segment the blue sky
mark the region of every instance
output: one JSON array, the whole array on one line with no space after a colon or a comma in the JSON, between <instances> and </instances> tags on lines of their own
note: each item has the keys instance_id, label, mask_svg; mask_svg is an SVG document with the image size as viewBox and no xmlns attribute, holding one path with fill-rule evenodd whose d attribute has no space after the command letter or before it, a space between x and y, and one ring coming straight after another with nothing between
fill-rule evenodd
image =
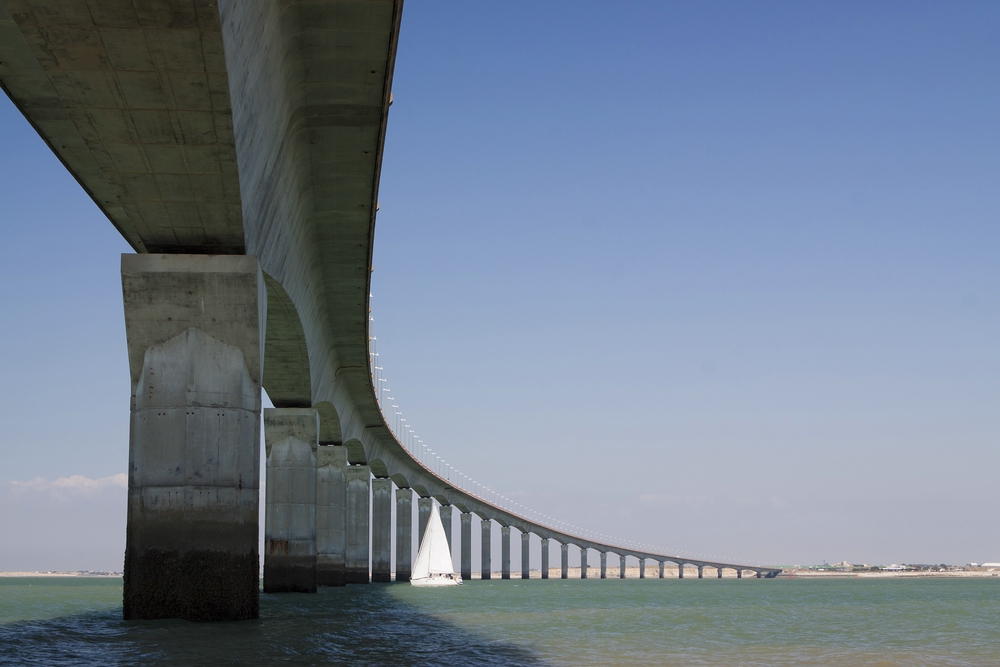
<instances>
[{"instance_id":1,"label":"blue sky","mask_svg":"<svg viewBox=\"0 0 1000 667\"><path fill-rule=\"evenodd\" d=\"M1000 559L1000 537L993 529L1000 445L997 258L1000 251L1000 7L995 3L408 3L404 13L382 177L373 276L374 330L391 388L421 437L457 467L520 501L599 532L691 551L768 562L962 562ZM127 246L8 102L0 102L0 280L0 368L0 449L0 529L49 554L70 539L85 557L62 566L119 568L124 538L121 487L111 482L78 491L11 485L41 477L109 478L126 470L129 386L117 262ZM40 558L10 544L0 547L0 570L27 567Z\"/></svg>"}]
</instances>

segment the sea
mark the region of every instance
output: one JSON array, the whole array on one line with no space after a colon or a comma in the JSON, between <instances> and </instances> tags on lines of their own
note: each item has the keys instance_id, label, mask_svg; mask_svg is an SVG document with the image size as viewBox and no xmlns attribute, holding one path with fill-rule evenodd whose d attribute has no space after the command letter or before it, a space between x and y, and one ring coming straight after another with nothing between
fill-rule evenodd
<instances>
[{"instance_id":1,"label":"sea","mask_svg":"<svg viewBox=\"0 0 1000 667\"><path fill-rule=\"evenodd\" d=\"M472 581L456 588L430 589L401 584L374 584L322 589L316 594L261 595L260 620L228 623L122 620L120 579L75 578L0 578L0 665L183 665L219 667L231 665L380 665L587 666L591 665L716 667L834 666L839 667L1000 666L1000 579L653 579Z\"/></svg>"}]
</instances>

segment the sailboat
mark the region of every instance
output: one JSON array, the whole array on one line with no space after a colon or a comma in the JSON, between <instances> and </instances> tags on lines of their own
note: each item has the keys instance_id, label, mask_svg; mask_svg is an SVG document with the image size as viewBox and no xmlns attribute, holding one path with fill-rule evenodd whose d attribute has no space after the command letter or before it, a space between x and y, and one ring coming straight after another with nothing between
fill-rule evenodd
<instances>
[{"instance_id":1,"label":"sailboat","mask_svg":"<svg viewBox=\"0 0 1000 667\"><path fill-rule=\"evenodd\" d=\"M417 555L411 576L411 584L415 586L454 586L463 584L462 577L454 572L450 547L441 520L437 505L432 503L432 510Z\"/></svg>"}]
</instances>

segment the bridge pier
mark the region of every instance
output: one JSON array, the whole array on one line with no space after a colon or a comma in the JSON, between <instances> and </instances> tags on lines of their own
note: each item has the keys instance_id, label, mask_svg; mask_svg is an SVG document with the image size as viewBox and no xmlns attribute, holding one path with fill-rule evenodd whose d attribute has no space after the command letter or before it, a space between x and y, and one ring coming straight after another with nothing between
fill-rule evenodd
<instances>
[{"instance_id":1,"label":"bridge pier","mask_svg":"<svg viewBox=\"0 0 1000 667\"><path fill-rule=\"evenodd\" d=\"M643 556L639 559L640 579L645 579L645 570L646 560Z\"/></svg>"},{"instance_id":2,"label":"bridge pier","mask_svg":"<svg viewBox=\"0 0 1000 667\"><path fill-rule=\"evenodd\" d=\"M521 579L529 579L530 575L530 532L521 532Z\"/></svg>"},{"instance_id":3,"label":"bridge pier","mask_svg":"<svg viewBox=\"0 0 1000 667\"><path fill-rule=\"evenodd\" d=\"M741 568L736 570L737 574L737 578L740 579L742 578L742 572Z\"/></svg>"},{"instance_id":4,"label":"bridge pier","mask_svg":"<svg viewBox=\"0 0 1000 667\"><path fill-rule=\"evenodd\" d=\"M449 547L449 554L453 554L452 547L452 505L443 505L439 508L440 518L442 522Z\"/></svg>"},{"instance_id":5,"label":"bridge pier","mask_svg":"<svg viewBox=\"0 0 1000 667\"><path fill-rule=\"evenodd\" d=\"M395 493L396 507L396 582L406 582L410 581L412 570L412 503L413 491L409 488L397 488Z\"/></svg>"},{"instance_id":6,"label":"bridge pier","mask_svg":"<svg viewBox=\"0 0 1000 667\"><path fill-rule=\"evenodd\" d=\"M619 578L624 579L626 578L626 556L623 554L619 554Z\"/></svg>"},{"instance_id":7,"label":"bridge pier","mask_svg":"<svg viewBox=\"0 0 1000 667\"><path fill-rule=\"evenodd\" d=\"M430 516L432 508L433 499L429 497L418 497L418 548L422 542Z\"/></svg>"},{"instance_id":8,"label":"bridge pier","mask_svg":"<svg viewBox=\"0 0 1000 667\"><path fill-rule=\"evenodd\" d=\"M561 579L568 579L568 543L561 543Z\"/></svg>"},{"instance_id":9,"label":"bridge pier","mask_svg":"<svg viewBox=\"0 0 1000 667\"><path fill-rule=\"evenodd\" d=\"M664 575L665 561L659 561L659 579L663 579Z\"/></svg>"},{"instance_id":10,"label":"bridge pier","mask_svg":"<svg viewBox=\"0 0 1000 667\"><path fill-rule=\"evenodd\" d=\"M684 576L684 563L678 563L678 578L683 580Z\"/></svg>"},{"instance_id":11,"label":"bridge pier","mask_svg":"<svg viewBox=\"0 0 1000 667\"><path fill-rule=\"evenodd\" d=\"M607 552L600 552L600 579L606 579L607 569Z\"/></svg>"},{"instance_id":12,"label":"bridge pier","mask_svg":"<svg viewBox=\"0 0 1000 667\"><path fill-rule=\"evenodd\" d=\"M698 578L701 579L703 578L703 570L704 566L703 565L699 565L697 566L698 572Z\"/></svg>"},{"instance_id":13,"label":"bridge pier","mask_svg":"<svg viewBox=\"0 0 1000 667\"><path fill-rule=\"evenodd\" d=\"M371 536L372 546L372 582L385 583L391 582L391 552L392 522L391 516L392 502L392 481L387 478L376 478L371 481L372 495L372 531Z\"/></svg>"},{"instance_id":14,"label":"bridge pier","mask_svg":"<svg viewBox=\"0 0 1000 667\"><path fill-rule=\"evenodd\" d=\"M760 579L761 577L762 579L762 575L760 571L756 571L756 578Z\"/></svg>"},{"instance_id":15,"label":"bridge pier","mask_svg":"<svg viewBox=\"0 0 1000 667\"><path fill-rule=\"evenodd\" d=\"M318 412L312 408L264 409L264 423L267 473L265 525L265 550L263 574L263 588L265 592L316 592L317 583L316 566L317 561L316 538L316 491L319 420Z\"/></svg>"},{"instance_id":16,"label":"bridge pier","mask_svg":"<svg viewBox=\"0 0 1000 667\"><path fill-rule=\"evenodd\" d=\"M589 550L585 547L580 547L581 571L581 579L588 579L588 562Z\"/></svg>"},{"instance_id":17,"label":"bridge pier","mask_svg":"<svg viewBox=\"0 0 1000 667\"><path fill-rule=\"evenodd\" d=\"M501 561L502 579L507 580L511 579L510 572L511 548L510 539L510 526L503 525L501 528Z\"/></svg>"},{"instance_id":18,"label":"bridge pier","mask_svg":"<svg viewBox=\"0 0 1000 667\"><path fill-rule=\"evenodd\" d=\"M316 580L318 586L343 586L345 582L345 506L346 486L344 470L347 465L347 452L344 446L322 445L317 450L316 501Z\"/></svg>"},{"instance_id":19,"label":"bridge pier","mask_svg":"<svg viewBox=\"0 0 1000 667\"><path fill-rule=\"evenodd\" d=\"M717 567L717 573L719 579L723 578L723 569L720 565L720 567Z\"/></svg>"},{"instance_id":20,"label":"bridge pier","mask_svg":"<svg viewBox=\"0 0 1000 667\"><path fill-rule=\"evenodd\" d=\"M481 580L487 580L491 579L491 551L492 523L490 519L482 519L481 524Z\"/></svg>"},{"instance_id":21,"label":"bridge pier","mask_svg":"<svg viewBox=\"0 0 1000 667\"><path fill-rule=\"evenodd\" d=\"M541 579L549 579L549 563L550 553L549 538L541 538Z\"/></svg>"},{"instance_id":22,"label":"bridge pier","mask_svg":"<svg viewBox=\"0 0 1000 667\"><path fill-rule=\"evenodd\" d=\"M460 516L461 544L460 543L461 559L461 575L463 579L467 581L471 580L472 576L471 536L472 514L468 512L462 512Z\"/></svg>"},{"instance_id":23,"label":"bridge pier","mask_svg":"<svg viewBox=\"0 0 1000 667\"><path fill-rule=\"evenodd\" d=\"M123 590L124 619L182 618L193 620L239 620L259 617L258 567L259 433L266 293L255 256L238 255L195 255L123 254L121 268L131 387L127 525Z\"/></svg>"},{"instance_id":24,"label":"bridge pier","mask_svg":"<svg viewBox=\"0 0 1000 667\"><path fill-rule=\"evenodd\" d=\"M366 465L352 465L345 469L346 489L346 532L345 581L349 584L369 583L369 523L370 501L370 468Z\"/></svg>"}]
</instances>

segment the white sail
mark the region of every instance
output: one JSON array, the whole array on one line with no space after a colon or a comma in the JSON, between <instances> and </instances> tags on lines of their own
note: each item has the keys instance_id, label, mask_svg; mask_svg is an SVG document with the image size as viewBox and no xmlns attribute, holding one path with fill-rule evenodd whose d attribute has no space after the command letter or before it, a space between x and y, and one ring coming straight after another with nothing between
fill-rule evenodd
<instances>
[{"instance_id":1,"label":"white sail","mask_svg":"<svg viewBox=\"0 0 1000 667\"><path fill-rule=\"evenodd\" d=\"M452 585L461 583L461 578L455 575L450 548L440 517L437 505L432 503L432 509L411 575L411 583L415 585Z\"/></svg>"}]
</instances>

